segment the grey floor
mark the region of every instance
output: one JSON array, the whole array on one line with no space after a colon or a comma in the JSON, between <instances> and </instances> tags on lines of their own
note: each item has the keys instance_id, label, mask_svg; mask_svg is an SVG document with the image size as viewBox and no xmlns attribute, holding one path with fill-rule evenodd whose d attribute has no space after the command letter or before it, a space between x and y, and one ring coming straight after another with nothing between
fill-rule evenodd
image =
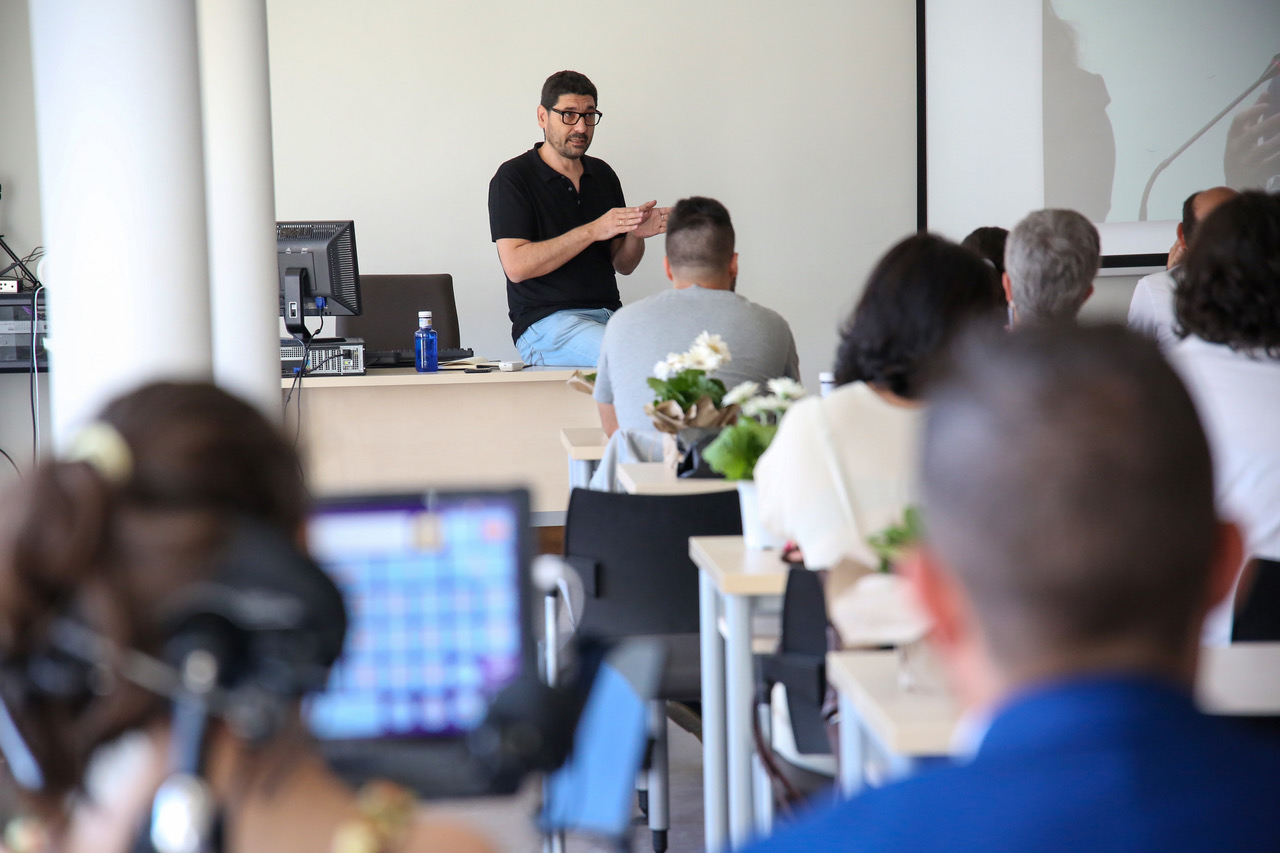
<instances>
[{"instance_id":1,"label":"grey floor","mask_svg":"<svg viewBox=\"0 0 1280 853\"><path fill-rule=\"evenodd\" d=\"M673 724L668 723L671 788L669 846L670 853L686 853L703 850L703 810L701 744L696 738ZM466 822L488 835L497 848L508 853L533 853L541 850L541 843L534 826L533 817L540 802L539 788L533 783L515 797L451 802L427 807L427 811L446 815ZM613 849L590 839L569 837L566 853L604 853ZM648 828L638 823L633 833L631 851L647 853L652 849ZM642 820L637 810L636 821Z\"/></svg>"}]
</instances>

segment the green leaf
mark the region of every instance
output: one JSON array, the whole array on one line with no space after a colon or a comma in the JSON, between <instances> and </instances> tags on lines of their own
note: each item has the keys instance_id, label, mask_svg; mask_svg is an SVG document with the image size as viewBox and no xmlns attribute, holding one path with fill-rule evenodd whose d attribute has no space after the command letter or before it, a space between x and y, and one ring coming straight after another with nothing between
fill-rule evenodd
<instances>
[{"instance_id":1,"label":"green leaf","mask_svg":"<svg viewBox=\"0 0 1280 853\"><path fill-rule=\"evenodd\" d=\"M752 479L756 463L768 447L777 431L777 426L761 424L749 418L740 418L735 425L725 428L704 451L704 457L713 470L731 480Z\"/></svg>"},{"instance_id":2,"label":"green leaf","mask_svg":"<svg viewBox=\"0 0 1280 853\"><path fill-rule=\"evenodd\" d=\"M924 529L922 517L917 507L910 505L905 508L902 521L888 526L866 537L867 544L880 557L879 572L889 572L894 562L901 557L903 551L923 538Z\"/></svg>"}]
</instances>

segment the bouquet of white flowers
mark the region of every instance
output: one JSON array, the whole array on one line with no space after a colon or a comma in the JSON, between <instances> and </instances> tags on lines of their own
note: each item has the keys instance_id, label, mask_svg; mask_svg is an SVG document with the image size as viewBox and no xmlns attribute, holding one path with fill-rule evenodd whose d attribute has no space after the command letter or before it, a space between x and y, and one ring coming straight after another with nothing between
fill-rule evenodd
<instances>
[{"instance_id":1,"label":"bouquet of white flowers","mask_svg":"<svg viewBox=\"0 0 1280 853\"><path fill-rule=\"evenodd\" d=\"M735 423L722 431L704 452L704 457L712 470L732 480L749 480L753 478L755 464L768 447L776 433L780 419L792 403L805 395L804 387L792 379L781 377L767 381L767 394L760 394L759 384L752 382L745 382L726 393L722 402L740 407L740 414Z\"/></svg>"},{"instance_id":2,"label":"bouquet of white flowers","mask_svg":"<svg viewBox=\"0 0 1280 853\"><path fill-rule=\"evenodd\" d=\"M730 362L730 350L721 337L705 331L698 335L689 351L682 354L672 353L654 365L654 376L647 380L655 395L654 402L646 405L645 410L658 430L672 436L690 428L718 429L732 422L737 416L739 408L731 403L722 408L727 393L724 382L707 374Z\"/></svg>"}]
</instances>

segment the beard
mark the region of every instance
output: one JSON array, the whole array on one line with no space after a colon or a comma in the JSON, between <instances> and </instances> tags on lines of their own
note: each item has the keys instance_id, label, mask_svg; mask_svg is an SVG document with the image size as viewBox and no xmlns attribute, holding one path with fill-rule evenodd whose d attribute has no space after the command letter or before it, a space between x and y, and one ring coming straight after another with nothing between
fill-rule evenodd
<instances>
[{"instance_id":1,"label":"beard","mask_svg":"<svg viewBox=\"0 0 1280 853\"><path fill-rule=\"evenodd\" d=\"M562 139L550 142L553 148L561 157L571 160L577 160L584 154L589 147L590 141L585 135L579 134L570 134ZM585 143L580 150L570 143L574 140L579 140Z\"/></svg>"}]
</instances>

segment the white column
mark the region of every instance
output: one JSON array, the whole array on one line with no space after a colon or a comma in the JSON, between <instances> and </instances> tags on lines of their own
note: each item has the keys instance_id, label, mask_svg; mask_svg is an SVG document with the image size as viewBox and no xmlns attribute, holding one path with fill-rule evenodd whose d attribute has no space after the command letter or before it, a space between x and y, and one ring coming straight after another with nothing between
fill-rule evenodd
<instances>
[{"instance_id":1,"label":"white column","mask_svg":"<svg viewBox=\"0 0 1280 853\"><path fill-rule=\"evenodd\" d=\"M216 382L252 402L273 420L282 417L280 378L274 183L265 0L198 0L201 81L203 89L203 120L211 286L213 363Z\"/></svg>"},{"instance_id":2,"label":"white column","mask_svg":"<svg viewBox=\"0 0 1280 853\"><path fill-rule=\"evenodd\" d=\"M194 0L40 0L30 5L43 229L49 260L45 268L50 308L52 417L55 444L63 447L76 429L111 397L154 378L209 378L211 371L206 224Z\"/></svg>"}]
</instances>

